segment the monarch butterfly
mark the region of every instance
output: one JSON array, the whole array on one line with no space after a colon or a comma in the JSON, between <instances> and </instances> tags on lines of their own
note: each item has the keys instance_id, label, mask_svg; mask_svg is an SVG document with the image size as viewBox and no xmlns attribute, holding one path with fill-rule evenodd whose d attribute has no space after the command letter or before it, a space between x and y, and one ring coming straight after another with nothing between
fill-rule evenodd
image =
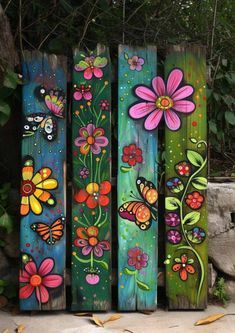
<instances>
[{"instance_id":1,"label":"monarch butterfly","mask_svg":"<svg viewBox=\"0 0 235 333\"><path fill-rule=\"evenodd\" d=\"M144 231L149 229L151 226L151 219L157 220L156 214L157 210L155 206L158 199L158 193L155 186L151 181L147 181L144 177L138 177L136 181L136 185L138 192L142 199L136 198L138 199L134 201L130 201L126 202L119 207L119 215L123 218L135 223L140 229Z\"/></svg>"},{"instance_id":2,"label":"monarch butterfly","mask_svg":"<svg viewBox=\"0 0 235 333\"><path fill-rule=\"evenodd\" d=\"M40 102L44 101L46 107L50 112L50 114L39 112L33 113L26 116L25 119L23 129L23 137L33 136L37 131L41 129L44 138L48 141L55 141L57 134L57 123L53 116L60 118L64 118L64 105L66 102L63 91L61 90L51 90L47 91L45 88L40 86L35 89L35 94Z\"/></svg>"},{"instance_id":3,"label":"monarch butterfly","mask_svg":"<svg viewBox=\"0 0 235 333\"><path fill-rule=\"evenodd\" d=\"M63 234L65 218L63 217L57 219L50 225L40 222L34 223L31 225L31 229L37 233L41 238L44 241L49 245L54 245L56 241L58 241L62 238Z\"/></svg>"}]
</instances>

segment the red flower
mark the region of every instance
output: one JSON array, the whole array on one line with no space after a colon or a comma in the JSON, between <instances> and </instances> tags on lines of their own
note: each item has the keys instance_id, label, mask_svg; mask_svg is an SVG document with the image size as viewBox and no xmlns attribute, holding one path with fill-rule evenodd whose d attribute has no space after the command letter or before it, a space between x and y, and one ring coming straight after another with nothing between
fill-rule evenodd
<instances>
[{"instance_id":1,"label":"red flower","mask_svg":"<svg viewBox=\"0 0 235 333\"><path fill-rule=\"evenodd\" d=\"M101 110L105 110L108 111L109 109L110 104L107 99L104 99L100 100L100 101L99 105L101 109Z\"/></svg>"},{"instance_id":2,"label":"red flower","mask_svg":"<svg viewBox=\"0 0 235 333\"><path fill-rule=\"evenodd\" d=\"M181 161L183 162L179 162L175 167L177 174L181 176L189 176L191 172L191 165L185 161Z\"/></svg>"},{"instance_id":3,"label":"red flower","mask_svg":"<svg viewBox=\"0 0 235 333\"><path fill-rule=\"evenodd\" d=\"M147 254L143 252L142 248L136 247L134 248L129 249L128 254L128 265L133 266L138 270L140 270L144 267L147 267L148 260L149 258Z\"/></svg>"},{"instance_id":4,"label":"red flower","mask_svg":"<svg viewBox=\"0 0 235 333\"><path fill-rule=\"evenodd\" d=\"M188 272L189 274L193 274L195 273L195 269L190 263L194 261L189 259L188 258L186 254L184 254L180 257L182 258L175 258L175 260L177 263L172 266L172 270L175 272L179 271L180 280L185 281L188 279Z\"/></svg>"},{"instance_id":5,"label":"red flower","mask_svg":"<svg viewBox=\"0 0 235 333\"><path fill-rule=\"evenodd\" d=\"M137 162L138 163L142 163L143 159L142 154L142 150L134 144L130 144L129 146L125 146L123 149L122 161L129 164L131 166L135 166Z\"/></svg>"},{"instance_id":6,"label":"red flower","mask_svg":"<svg viewBox=\"0 0 235 333\"><path fill-rule=\"evenodd\" d=\"M20 283L25 283L27 284L20 288L19 295L19 299L26 299L30 297L35 290L36 292L36 296L37 300L41 303L47 303L49 299L49 294L47 288L55 288L61 285L63 281L63 279L60 275L56 274L48 274L53 270L54 266L54 260L50 258L47 258L42 261L38 270L34 261L30 261L25 265L24 270L20 271L20 275L19 279Z\"/></svg>"},{"instance_id":7,"label":"red flower","mask_svg":"<svg viewBox=\"0 0 235 333\"><path fill-rule=\"evenodd\" d=\"M81 203L85 202L88 208L93 209L98 205L103 206L107 206L109 203L109 198L107 195L111 190L111 183L108 181L104 181L100 183L100 185L94 182L90 183L86 186L86 189L82 189L75 193L74 198L76 202Z\"/></svg>"},{"instance_id":8,"label":"red flower","mask_svg":"<svg viewBox=\"0 0 235 333\"><path fill-rule=\"evenodd\" d=\"M190 208L195 209L199 209L202 205L203 201L204 203L204 197L197 191L195 191L191 193L186 197L186 203Z\"/></svg>"}]
</instances>

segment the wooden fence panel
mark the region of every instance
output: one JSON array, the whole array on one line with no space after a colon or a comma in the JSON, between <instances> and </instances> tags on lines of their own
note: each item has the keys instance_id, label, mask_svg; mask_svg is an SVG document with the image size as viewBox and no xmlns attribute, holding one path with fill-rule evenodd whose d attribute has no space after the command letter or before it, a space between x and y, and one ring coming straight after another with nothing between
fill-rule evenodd
<instances>
[{"instance_id":1,"label":"wooden fence panel","mask_svg":"<svg viewBox=\"0 0 235 333\"><path fill-rule=\"evenodd\" d=\"M207 301L207 220L206 211L207 161L207 141L206 100L206 66L204 48L197 46L175 46L169 52L165 62L165 71L168 76L165 93L168 97L169 108L165 142L166 158L166 199L165 204L166 212L165 216L166 230L166 283L167 295L170 309L205 309Z\"/></svg>"},{"instance_id":2,"label":"wooden fence panel","mask_svg":"<svg viewBox=\"0 0 235 333\"><path fill-rule=\"evenodd\" d=\"M43 54L38 52L26 52L23 67L23 75L25 82L23 89L23 127L22 156L21 209L20 244L21 254L20 289L19 293L21 310L52 310L65 308L65 286L64 282L65 270L65 242L66 190L65 181L66 159L66 89L67 85L66 70L66 58Z\"/></svg>"},{"instance_id":3,"label":"wooden fence panel","mask_svg":"<svg viewBox=\"0 0 235 333\"><path fill-rule=\"evenodd\" d=\"M105 311L110 308L111 300L111 258L110 254L111 232L111 169L110 165L111 155L111 91L110 72L111 66L108 48L98 45L96 51L86 54L75 49L74 58L73 83L72 143L73 151L73 198L72 221L72 239L73 245L72 254L72 310L93 311Z\"/></svg>"},{"instance_id":4,"label":"wooden fence panel","mask_svg":"<svg viewBox=\"0 0 235 333\"><path fill-rule=\"evenodd\" d=\"M146 48L132 47L120 45L119 50L119 72L118 142L118 214L118 238L119 246L118 255L119 263L118 271L119 279L118 283L119 309L124 311L143 310L152 310L156 308L157 276L157 203L158 195L157 188L157 134L152 117L147 115L155 109L155 95L154 88L155 84L153 79L156 75L156 48L150 46Z\"/></svg>"}]
</instances>

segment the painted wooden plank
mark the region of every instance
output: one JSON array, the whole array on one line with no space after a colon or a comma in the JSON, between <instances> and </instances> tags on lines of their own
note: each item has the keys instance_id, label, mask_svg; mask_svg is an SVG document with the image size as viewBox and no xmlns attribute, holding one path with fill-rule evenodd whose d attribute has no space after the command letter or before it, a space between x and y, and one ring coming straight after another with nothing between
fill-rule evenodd
<instances>
[{"instance_id":1,"label":"painted wooden plank","mask_svg":"<svg viewBox=\"0 0 235 333\"><path fill-rule=\"evenodd\" d=\"M206 108L206 70L205 51L203 47L195 46L175 46L169 52L165 62L165 72L168 77L166 83L167 87L165 93L169 107L165 137L166 165L166 212L165 216L166 230L166 286L168 301L170 309L205 309L207 302L207 221L206 210L207 158L207 131Z\"/></svg>"},{"instance_id":2,"label":"painted wooden plank","mask_svg":"<svg viewBox=\"0 0 235 333\"><path fill-rule=\"evenodd\" d=\"M144 48L119 45L119 85L118 130L118 209L119 214L118 221L118 240L119 244L118 257L119 261L118 266L119 279L118 283L119 309L124 311L143 310L154 310L156 306L157 280L157 190L157 130L149 131L152 124L151 118L146 117L145 110L154 109L152 102L155 96L152 79L156 76L156 48L151 46Z\"/></svg>"},{"instance_id":3,"label":"painted wooden plank","mask_svg":"<svg viewBox=\"0 0 235 333\"><path fill-rule=\"evenodd\" d=\"M72 139L73 157L73 184L72 233L72 310L93 311L105 311L110 308L111 300L111 258L110 254L111 232L111 169L110 165L111 155L111 91L110 72L111 66L108 48L98 45L95 51L86 53L75 50L74 54L73 87Z\"/></svg>"},{"instance_id":4,"label":"painted wooden plank","mask_svg":"<svg viewBox=\"0 0 235 333\"><path fill-rule=\"evenodd\" d=\"M65 270L65 238L66 192L65 180L66 162L66 89L67 84L66 73L66 58L34 52L25 52L25 59L23 65L23 75L25 82L23 86L23 124L22 157L21 206L20 244L21 256L20 287L19 293L21 310L53 310L65 308L65 286L64 282Z\"/></svg>"}]
</instances>

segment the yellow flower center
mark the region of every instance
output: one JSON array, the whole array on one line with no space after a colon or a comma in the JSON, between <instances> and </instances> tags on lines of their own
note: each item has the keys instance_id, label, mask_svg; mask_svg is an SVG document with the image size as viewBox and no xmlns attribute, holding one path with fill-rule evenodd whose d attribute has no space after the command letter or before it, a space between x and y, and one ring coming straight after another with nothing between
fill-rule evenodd
<instances>
[{"instance_id":1,"label":"yellow flower center","mask_svg":"<svg viewBox=\"0 0 235 333\"><path fill-rule=\"evenodd\" d=\"M96 139L92 136L88 136L87 139L87 143L90 145L94 144L95 140Z\"/></svg>"},{"instance_id":2,"label":"yellow flower center","mask_svg":"<svg viewBox=\"0 0 235 333\"><path fill-rule=\"evenodd\" d=\"M32 275L30 279L30 284L35 287L39 286L40 284L41 286L42 280L42 279L39 275L35 274L36 275Z\"/></svg>"},{"instance_id":3,"label":"yellow flower center","mask_svg":"<svg viewBox=\"0 0 235 333\"><path fill-rule=\"evenodd\" d=\"M174 104L172 99L168 96L159 96L156 101L155 103L156 103L157 108L164 110L166 110L172 107L173 105Z\"/></svg>"}]
</instances>

